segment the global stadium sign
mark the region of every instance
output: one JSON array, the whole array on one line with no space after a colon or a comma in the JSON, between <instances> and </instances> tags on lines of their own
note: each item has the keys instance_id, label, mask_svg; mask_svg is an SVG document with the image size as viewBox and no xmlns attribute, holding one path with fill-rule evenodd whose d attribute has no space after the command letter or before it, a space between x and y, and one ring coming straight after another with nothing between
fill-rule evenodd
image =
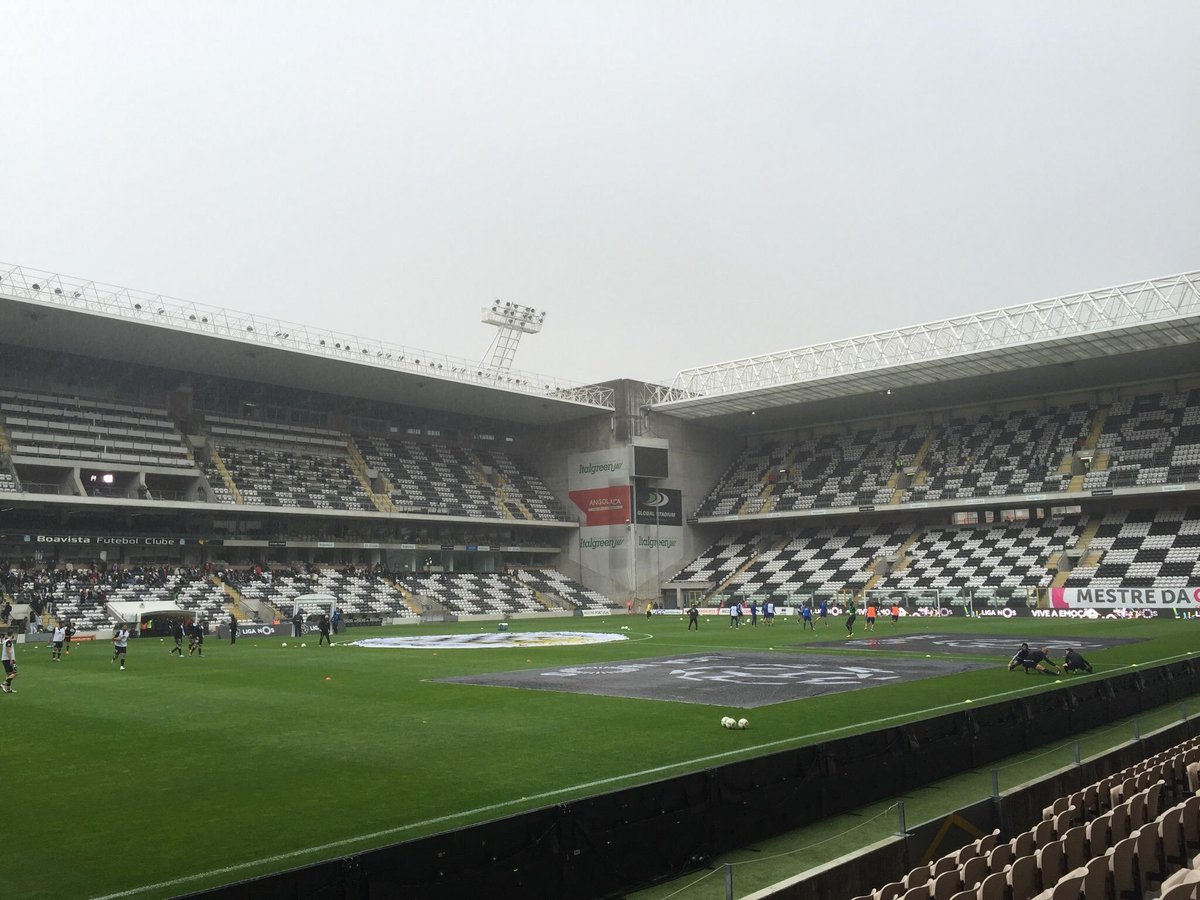
<instances>
[{"instance_id":1,"label":"global stadium sign","mask_svg":"<svg viewBox=\"0 0 1200 900\"><path fill-rule=\"evenodd\" d=\"M367 638L350 642L343 645L379 649L437 649L528 648L554 646L571 646L597 644L628 640L625 635L615 633L553 631L549 632L508 632L477 634L455 634Z\"/></svg>"},{"instance_id":2,"label":"global stadium sign","mask_svg":"<svg viewBox=\"0 0 1200 900\"><path fill-rule=\"evenodd\" d=\"M1050 596L1052 609L1071 609L1149 608L1154 609L1187 607L1200 609L1200 587L1150 587L1052 588Z\"/></svg>"}]
</instances>

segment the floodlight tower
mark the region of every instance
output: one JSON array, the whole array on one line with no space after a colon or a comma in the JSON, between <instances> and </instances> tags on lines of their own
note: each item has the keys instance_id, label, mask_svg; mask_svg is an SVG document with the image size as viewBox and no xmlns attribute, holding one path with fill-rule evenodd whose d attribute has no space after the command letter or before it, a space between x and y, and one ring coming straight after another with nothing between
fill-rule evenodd
<instances>
[{"instance_id":1,"label":"floodlight tower","mask_svg":"<svg viewBox=\"0 0 1200 900\"><path fill-rule=\"evenodd\" d=\"M502 371L510 369L522 334L540 333L545 317L545 312L523 305L496 299L491 306L483 308L481 322L497 327L497 333L485 355L484 364L493 370Z\"/></svg>"}]
</instances>

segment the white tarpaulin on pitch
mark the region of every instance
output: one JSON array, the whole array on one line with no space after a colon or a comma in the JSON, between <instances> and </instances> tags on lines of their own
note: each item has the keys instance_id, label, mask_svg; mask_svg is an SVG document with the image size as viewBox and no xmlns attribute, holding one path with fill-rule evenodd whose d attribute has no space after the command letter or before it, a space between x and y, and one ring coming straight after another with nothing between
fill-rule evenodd
<instances>
[{"instance_id":1,"label":"white tarpaulin on pitch","mask_svg":"<svg viewBox=\"0 0 1200 900\"><path fill-rule=\"evenodd\" d=\"M176 616L190 616L191 613L181 608L174 601L114 601L107 604L109 615L118 620L126 623L139 622L143 619L154 615L169 614Z\"/></svg>"}]
</instances>

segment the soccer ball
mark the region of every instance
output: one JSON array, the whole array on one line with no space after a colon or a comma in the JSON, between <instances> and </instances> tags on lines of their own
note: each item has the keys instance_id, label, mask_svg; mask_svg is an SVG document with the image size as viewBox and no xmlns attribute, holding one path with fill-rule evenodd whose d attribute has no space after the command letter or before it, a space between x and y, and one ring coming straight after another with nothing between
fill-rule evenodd
<instances>
[{"instance_id":1,"label":"soccer ball","mask_svg":"<svg viewBox=\"0 0 1200 900\"><path fill-rule=\"evenodd\" d=\"M735 720L730 717L726 716L721 718L721 725L729 730L735 726Z\"/></svg>"},{"instance_id":2,"label":"soccer ball","mask_svg":"<svg viewBox=\"0 0 1200 900\"><path fill-rule=\"evenodd\" d=\"M740 729L747 729L749 725L749 721L745 718L737 720L737 727Z\"/></svg>"},{"instance_id":3,"label":"soccer ball","mask_svg":"<svg viewBox=\"0 0 1200 900\"><path fill-rule=\"evenodd\" d=\"M283 642L282 645L283 647L287 647L288 646L286 642Z\"/></svg>"},{"instance_id":4,"label":"soccer ball","mask_svg":"<svg viewBox=\"0 0 1200 900\"><path fill-rule=\"evenodd\" d=\"M307 647L306 646L306 643L302 643L300 646L303 648Z\"/></svg>"}]
</instances>

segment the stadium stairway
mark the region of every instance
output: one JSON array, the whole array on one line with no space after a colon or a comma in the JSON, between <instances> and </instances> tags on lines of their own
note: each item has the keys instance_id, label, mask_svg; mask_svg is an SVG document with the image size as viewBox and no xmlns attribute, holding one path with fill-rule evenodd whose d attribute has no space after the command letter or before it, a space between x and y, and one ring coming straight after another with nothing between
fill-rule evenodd
<instances>
[{"instance_id":1,"label":"stadium stairway","mask_svg":"<svg viewBox=\"0 0 1200 900\"><path fill-rule=\"evenodd\" d=\"M531 588L534 599L549 611L574 610L574 606L556 595L547 593L533 588Z\"/></svg>"},{"instance_id":2,"label":"stadium stairway","mask_svg":"<svg viewBox=\"0 0 1200 900\"><path fill-rule=\"evenodd\" d=\"M380 579L400 593L409 609L416 615L421 615L421 608L415 596L411 590L401 582L389 576L379 575Z\"/></svg>"},{"instance_id":3,"label":"stadium stairway","mask_svg":"<svg viewBox=\"0 0 1200 900\"><path fill-rule=\"evenodd\" d=\"M532 520L534 517L530 511L521 500L510 497L503 484L496 488L497 493L503 509L512 518L518 518L511 511L515 508L527 520Z\"/></svg>"},{"instance_id":4,"label":"stadium stairway","mask_svg":"<svg viewBox=\"0 0 1200 900\"><path fill-rule=\"evenodd\" d=\"M707 594L706 600L718 596L736 579L758 561L763 552L770 550L778 551L786 547L790 540L790 536L784 536L771 541L769 536L764 536L759 539L759 543L750 558Z\"/></svg>"},{"instance_id":5,"label":"stadium stairway","mask_svg":"<svg viewBox=\"0 0 1200 900\"><path fill-rule=\"evenodd\" d=\"M930 429L923 442L914 455L912 461L908 467L915 470L915 474L909 488L925 482L927 473L922 467L924 460L933 444L937 433L935 429ZM896 490L889 503L895 505L904 502L908 493L907 489L901 489L898 483L902 470L897 469L893 471L885 486Z\"/></svg>"},{"instance_id":6,"label":"stadium stairway","mask_svg":"<svg viewBox=\"0 0 1200 900\"><path fill-rule=\"evenodd\" d=\"M902 571L908 567L913 558L907 552L920 538L924 532L923 527L918 527L909 537L904 540L894 553L900 556L900 560L892 570L892 573ZM872 583L878 579L878 576L872 579Z\"/></svg>"},{"instance_id":7,"label":"stadium stairway","mask_svg":"<svg viewBox=\"0 0 1200 900\"><path fill-rule=\"evenodd\" d=\"M5 430L3 422L0 422L0 459L6 460L11 457L11 443Z\"/></svg>"},{"instance_id":8,"label":"stadium stairway","mask_svg":"<svg viewBox=\"0 0 1200 900\"><path fill-rule=\"evenodd\" d=\"M221 587L226 595L230 598L231 606L230 612L240 621L250 620L254 619L254 613L249 606L245 598L232 584L223 581L215 575L211 575L209 579L214 585ZM269 612L273 613L272 618L278 618L278 612L265 603L263 605Z\"/></svg>"},{"instance_id":9,"label":"stadium stairway","mask_svg":"<svg viewBox=\"0 0 1200 900\"><path fill-rule=\"evenodd\" d=\"M367 464L355 442L352 438L348 438L346 444L348 465L351 470L378 511L384 513L395 513L395 507L390 497L390 485L385 484L388 490L388 494L379 494L372 488L371 481L367 473Z\"/></svg>"},{"instance_id":10,"label":"stadium stairway","mask_svg":"<svg viewBox=\"0 0 1200 900\"><path fill-rule=\"evenodd\" d=\"M244 505L245 501L230 472L214 446L210 444L209 449L211 461L237 504Z\"/></svg>"},{"instance_id":11,"label":"stadium stairway","mask_svg":"<svg viewBox=\"0 0 1200 900\"><path fill-rule=\"evenodd\" d=\"M1111 455L1109 451L1097 451L1096 448L1107 421L1109 410L1109 406L1104 406L1097 409L1091 428L1083 444L1083 451L1093 451L1091 471L1101 471L1106 469ZM1074 475L1067 488L1067 492L1078 492L1083 490L1085 475Z\"/></svg>"}]
</instances>

